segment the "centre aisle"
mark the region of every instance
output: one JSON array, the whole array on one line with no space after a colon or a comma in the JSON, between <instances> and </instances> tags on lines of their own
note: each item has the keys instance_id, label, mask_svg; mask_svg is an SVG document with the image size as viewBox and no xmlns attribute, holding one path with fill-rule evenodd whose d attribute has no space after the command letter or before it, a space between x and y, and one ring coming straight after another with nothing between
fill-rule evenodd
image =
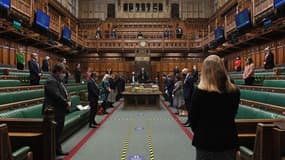
<instances>
[{"instance_id":1,"label":"centre aisle","mask_svg":"<svg viewBox=\"0 0 285 160\"><path fill-rule=\"evenodd\" d=\"M85 137L86 143L83 143L82 146L77 146L73 149L73 153L64 159L83 160L161 160L194 160L195 154L194 148L191 144L191 134L189 137L189 130L182 127L174 117L172 113L168 112L169 110L164 107L165 103L161 101L161 110L124 110L123 105L120 105L118 109L104 121L102 126L99 127L101 128L90 130L90 132L96 132L88 138Z\"/></svg>"}]
</instances>

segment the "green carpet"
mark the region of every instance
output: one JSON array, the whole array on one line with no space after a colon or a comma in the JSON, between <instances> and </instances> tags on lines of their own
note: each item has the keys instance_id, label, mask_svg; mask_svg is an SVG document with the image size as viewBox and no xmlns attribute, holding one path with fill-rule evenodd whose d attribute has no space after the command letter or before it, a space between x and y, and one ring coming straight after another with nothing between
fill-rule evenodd
<instances>
[{"instance_id":1,"label":"green carpet","mask_svg":"<svg viewBox=\"0 0 285 160\"><path fill-rule=\"evenodd\" d=\"M124 110L122 106L109 117L109 118L96 132L76 153L71 159L76 160L144 160L195 160L195 150L191 144L191 142L181 128L166 110L162 106L160 110ZM63 148L66 150L71 150L81 138L91 130L86 126L66 142L64 143ZM104 117L99 116L95 118L98 121Z\"/></svg>"}]
</instances>

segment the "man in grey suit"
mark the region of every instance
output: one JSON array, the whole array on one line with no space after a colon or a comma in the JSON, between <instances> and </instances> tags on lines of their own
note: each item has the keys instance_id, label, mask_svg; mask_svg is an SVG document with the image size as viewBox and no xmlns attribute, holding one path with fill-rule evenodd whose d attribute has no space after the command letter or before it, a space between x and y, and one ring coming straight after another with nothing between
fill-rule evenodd
<instances>
[{"instance_id":1,"label":"man in grey suit","mask_svg":"<svg viewBox=\"0 0 285 160\"><path fill-rule=\"evenodd\" d=\"M63 79L65 76L65 68L63 63L57 63L54 67L51 76L48 78L44 87L44 97L45 97L43 105L43 114L45 110L45 109L49 107L51 107L54 109L54 113L56 125L56 154L59 156L64 155L68 155L68 153L67 152L63 152L61 147L60 140L61 135L63 130L65 117L66 112L68 112L70 107L71 107L71 101L69 97L68 93L63 83Z\"/></svg>"}]
</instances>

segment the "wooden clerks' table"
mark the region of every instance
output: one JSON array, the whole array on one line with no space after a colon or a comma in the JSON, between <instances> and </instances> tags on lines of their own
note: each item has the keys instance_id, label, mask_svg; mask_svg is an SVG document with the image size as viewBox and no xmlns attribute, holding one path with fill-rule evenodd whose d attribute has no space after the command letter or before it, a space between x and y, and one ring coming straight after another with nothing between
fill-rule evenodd
<instances>
[{"instance_id":1,"label":"wooden clerks' table","mask_svg":"<svg viewBox=\"0 0 285 160\"><path fill-rule=\"evenodd\" d=\"M160 109L160 105L159 100L160 102L160 95L163 94L159 91L155 91L155 92L148 93L140 92L123 92L122 94L124 98L124 107L129 108L138 109L136 108L151 109Z\"/></svg>"}]
</instances>

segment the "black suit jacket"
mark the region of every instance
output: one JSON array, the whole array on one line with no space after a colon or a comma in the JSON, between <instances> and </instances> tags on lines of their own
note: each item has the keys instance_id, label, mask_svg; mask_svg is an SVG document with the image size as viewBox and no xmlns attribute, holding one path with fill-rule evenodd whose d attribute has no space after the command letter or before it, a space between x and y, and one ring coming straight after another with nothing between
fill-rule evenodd
<instances>
[{"instance_id":1,"label":"black suit jacket","mask_svg":"<svg viewBox=\"0 0 285 160\"><path fill-rule=\"evenodd\" d=\"M194 83L198 81L198 71L196 70L192 70L191 76L193 80Z\"/></svg>"},{"instance_id":2,"label":"black suit jacket","mask_svg":"<svg viewBox=\"0 0 285 160\"><path fill-rule=\"evenodd\" d=\"M44 59L42 62L42 70L46 72L48 72L50 67L49 68L49 63L47 59Z\"/></svg>"},{"instance_id":3,"label":"black suit jacket","mask_svg":"<svg viewBox=\"0 0 285 160\"><path fill-rule=\"evenodd\" d=\"M55 113L56 118L60 117L60 118L64 117L67 110L67 108L66 110L68 104L67 103L69 100L67 91L61 80L53 74L47 79L45 86L44 87L44 95L45 97L43 105L43 111L44 113L44 109L49 106L54 107Z\"/></svg>"},{"instance_id":4,"label":"black suit jacket","mask_svg":"<svg viewBox=\"0 0 285 160\"><path fill-rule=\"evenodd\" d=\"M75 68L74 76L76 83L80 83L81 74L81 70L79 68Z\"/></svg>"},{"instance_id":5,"label":"black suit jacket","mask_svg":"<svg viewBox=\"0 0 285 160\"><path fill-rule=\"evenodd\" d=\"M166 82L165 90L166 89L169 97L170 95L171 97L174 87L174 81L172 77L167 77Z\"/></svg>"},{"instance_id":6,"label":"black suit jacket","mask_svg":"<svg viewBox=\"0 0 285 160\"><path fill-rule=\"evenodd\" d=\"M179 75L180 70L179 72L179 68L174 68L173 72L174 74L175 77L178 73Z\"/></svg>"},{"instance_id":7,"label":"black suit jacket","mask_svg":"<svg viewBox=\"0 0 285 160\"><path fill-rule=\"evenodd\" d=\"M125 89L125 80L124 79L120 77L120 78L117 79L115 85L116 83L116 87L119 93L123 92Z\"/></svg>"},{"instance_id":8,"label":"black suit jacket","mask_svg":"<svg viewBox=\"0 0 285 160\"><path fill-rule=\"evenodd\" d=\"M148 80L148 76L146 72L142 72L144 73L140 72L138 76L138 81L141 83L146 82Z\"/></svg>"},{"instance_id":9,"label":"black suit jacket","mask_svg":"<svg viewBox=\"0 0 285 160\"><path fill-rule=\"evenodd\" d=\"M90 80L89 78L87 82L88 94L88 100L92 102L97 102L98 100L99 94L100 96L100 91L95 82L95 80L94 80L90 78Z\"/></svg>"},{"instance_id":10,"label":"black suit jacket","mask_svg":"<svg viewBox=\"0 0 285 160\"><path fill-rule=\"evenodd\" d=\"M266 69L271 69L275 67L274 61L274 57L273 53L270 52L268 56L266 57L264 67Z\"/></svg>"},{"instance_id":11,"label":"black suit jacket","mask_svg":"<svg viewBox=\"0 0 285 160\"><path fill-rule=\"evenodd\" d=\"M28 63L28 65L30 73L30 79L33 80L38 79L40 78L39 73L41 73L41 70L39 66L38 62L34 61L35 60L30 60Z\"/></svg>"},{"instance_id":12,"label":"black suit jacket","mask_svg":"<svg viewBox=\"0 0 285 160\"><path fill-rule=\"evenodd\" d=\"M183 91L184 99L190 100L194 89L194 81L192 76L189 75L191 74L187 75L184 81L183 82Z\"/></svg>"}]
</instances>

